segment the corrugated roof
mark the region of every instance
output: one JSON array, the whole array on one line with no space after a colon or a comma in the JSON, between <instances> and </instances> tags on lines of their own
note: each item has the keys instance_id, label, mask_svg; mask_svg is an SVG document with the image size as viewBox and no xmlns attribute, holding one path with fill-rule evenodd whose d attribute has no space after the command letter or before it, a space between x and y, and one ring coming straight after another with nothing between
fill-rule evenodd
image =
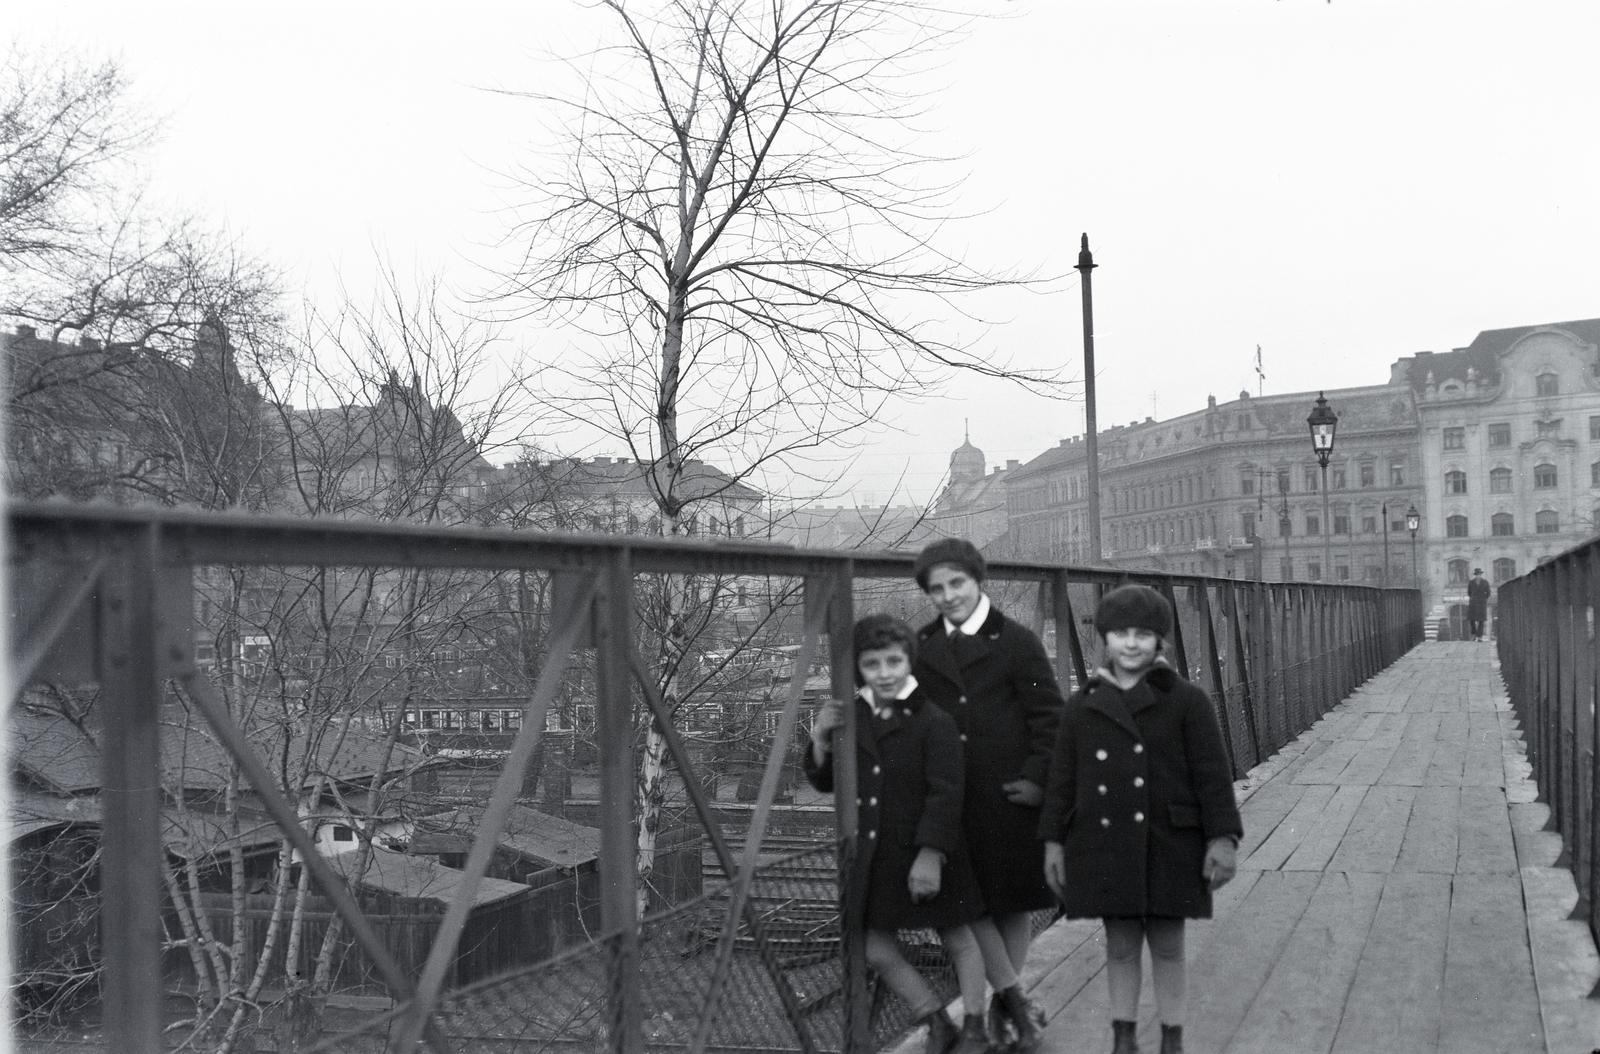
<instances>
[{"instance_id":1,"label":"corrugated roof","mask_svg":"<svg viewBox=\"0 0 1600 1054\"><path fill-rule=\"evenodd\" d=\"M371 850L370 863L358 881L363 887L399 896L449 903L454 898L463 878L463 872L441 865L430 857L412 856L376 847ZM476 889L472 906L478 907L499 902L529 890L529 886L499 879L483 878ZM353 851L326 858L336 871L348 878L354 874L361 853Z\"/></svg>"},{"instance_id":2,"label":"corrugated roof","mask_svg":"<svg viewBox=\"0 0 1600 1054\"><path fill-rule=\"evenodd\" d=\"M600 833L598 829L585 826L520 805L514 805L508 817L507 824L498 844L550 866L573 868L598 859L600 848ZM482 806L465 806L426 817L418 822L419 835L446 834L466 836L467 845L483 814Z\"/></svg>"}]
</instances>

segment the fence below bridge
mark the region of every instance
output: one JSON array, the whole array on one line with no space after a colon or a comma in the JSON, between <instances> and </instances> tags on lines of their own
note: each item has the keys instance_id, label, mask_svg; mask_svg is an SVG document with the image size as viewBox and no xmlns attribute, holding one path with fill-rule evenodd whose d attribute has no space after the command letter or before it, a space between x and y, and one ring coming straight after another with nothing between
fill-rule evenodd
<instances>
[{"instance_id":1,"label":"fence below bridge","mask_svg":"<svg viewBox=\"0 0 1600 1054\"><path fill-rule=\"evenodd\" d=\"M11 506L9 516L15 668L21 682L96 683L103 828L102 884L103 1016L109 1050L146 1054L162 1049L163 898L179 888L163 855L162 723L170 692L198 715L319 895L327 899L390 992L393 1009L321 1039L318 1049L507 1052L576 1046L614 1050L870 1050L904 1024L904 1010L870 984L858 934L837 932L836 885L855 860L854 753L848 739L838 750L835 840L774 853L763 844L816 658L841 698L854 691L849 633L857 610L872 607L912 616L924 610L910 578L912 555L801 550L739 541L548 534L59 506ZM263 762L229 694L239 687L196 665L196 630L205 617L196 582L249 582L250 569L308 568L432 569L462 575L544 575L552 598L534 685L452 886L425 964L404 970L362 913L356 883L327 864L297 808L297 792ZM1213 698L1236 775L1243 775L1422 638L1420 595L1413 590L1220 579L994 561L986 587L1002 609L1042 633L1064 687L1083 682L1096 652L1091 613L1101 592L1129 580L1152 584L1175 604L1172 658ZM672 709L640 648L640 582L707 578L786 580L800 639L787 680L773 679L765 766L742 846L732 844L719 822L729 806L709 798ZM591 710L597 755L599 927L588 943L540 964L460 989L447 989L494 858L570 666ZM696 896L641 919L636 894L636 757L652 714L679 781L678 817L700 831L714 879ZM907 934L914 960L936 975L943 961L935 943Z\"/></svg>"}]
</instances>

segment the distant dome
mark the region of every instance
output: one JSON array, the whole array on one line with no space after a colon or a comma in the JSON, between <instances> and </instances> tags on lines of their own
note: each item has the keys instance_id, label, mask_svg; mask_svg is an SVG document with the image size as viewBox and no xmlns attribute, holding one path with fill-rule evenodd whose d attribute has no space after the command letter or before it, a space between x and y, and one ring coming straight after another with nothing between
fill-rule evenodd
<instances>
[{"instance_id":1,"label":"distant dome","mask_svg":"<svg viewBox=\"0 0 1600 1054\"><path fill-rule=\"evenodd\" d=\"M981 478L985 475L986 461L983 451L972 444L969 436L961 446L952 453L950 460L950 477L952 482L965 482Z\"/></svg>"}]
</instances>

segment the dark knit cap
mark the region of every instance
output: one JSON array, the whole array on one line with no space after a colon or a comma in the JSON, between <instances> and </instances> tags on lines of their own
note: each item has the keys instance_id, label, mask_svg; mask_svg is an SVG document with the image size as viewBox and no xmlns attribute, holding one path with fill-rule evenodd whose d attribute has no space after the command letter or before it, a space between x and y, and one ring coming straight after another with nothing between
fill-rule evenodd
<instances>
[{"instance_id":1,"label":"dark knit cap","mask_svg":"<svg viewBox=\"0 0 1600 1054\"><path fill-rule=\"evenodd\" d=\"M1173 614L1171 606L1163 595L1154 589L1144 585L1130 584L1112 590L1102 598L1095 612L1094 623L1097 632L1103 636L1110 631L1137 628L1148 629L1164 638L1172 634Z\"/></svg>"},{"instance_id":2,"label":"dark knit cap","mask_svg":"<svg viewBox=\"0 0 1600 1054\"><path fill-rule=\"evenodd\" d=\"M983 582L986 571L986 561L975 545L966 539L946 538L932 542L921 551L914 562L913 573L919 587L926 591L928 587L928 577L933 567L939 564L950 564L961 568L977 582Z\"/></svg>"}]
</instances>

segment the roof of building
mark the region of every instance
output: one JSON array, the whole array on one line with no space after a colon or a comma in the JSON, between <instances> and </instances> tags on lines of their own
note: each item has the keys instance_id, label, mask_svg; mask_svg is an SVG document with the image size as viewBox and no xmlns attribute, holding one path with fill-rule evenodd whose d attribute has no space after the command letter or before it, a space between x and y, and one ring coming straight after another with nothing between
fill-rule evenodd
<instances>
[{"instance_id":1,"label":"roof of building","mask_svg":"<svg viewBox=\"0 0 1600 1054\"><path fill-rule=\"evenodd\" d=\"M409 855L375 846L370 851L369 863L358 880L362 887L398 896L448 903L452 901L464 878L463 872L442 865L430 857ZM475 908L498 902L528 891L530 887L519 883L485 877L479 880L472 903ZM326 857L333 869L346 877L355 875L361 854L358 850Z\"/></svg>"},{"instance_id":2,"label":"roof of building","mask_svg":"<svg viewBox=\"0 0 1600 1054\"><path fill-rule=\"evenodd\" d=\"M1467 381L1470 368L1479 382L1492 386L1499 385L1499 358L1525 336L1541 330L1565 331L1586 344L1600 345L1600 319L1584 319L1572 321L1480 331L1468 346L1443 353L1423 352L1397 360L1392 372L1391 385L1408 385L1416 392L1424 392L1431 374L1434 384L1442 384L1448 380Z\"/></svg>"},{"instance_id":3,"label":"roof of building","mask_svg":"<svg viewBox=\"0 0 1600 1054\"><path fill-rule=\"evenodd\" d=\"M102 810L97 796L76 796L66 797L23 788L12 788L5 817L6 829L5 839L8 843L33 832L52 827L78 825L97 825L101 823Z\"/></svg>"},{"instance_id":4,"label":"roof of building","mask_svg":"<svg viewBox=\"0 0 1600 1054\"><path fill-rule=\"evenodd\" d=\"M600 831L521 805L513 805L498 844L548 866L575 868L598 859L600 850ZM411 844L411 853L463 852L470 848L471 837L483 817L483 806L473 805L456 808L420 819Z\"/></svg>"}]
</instances>

